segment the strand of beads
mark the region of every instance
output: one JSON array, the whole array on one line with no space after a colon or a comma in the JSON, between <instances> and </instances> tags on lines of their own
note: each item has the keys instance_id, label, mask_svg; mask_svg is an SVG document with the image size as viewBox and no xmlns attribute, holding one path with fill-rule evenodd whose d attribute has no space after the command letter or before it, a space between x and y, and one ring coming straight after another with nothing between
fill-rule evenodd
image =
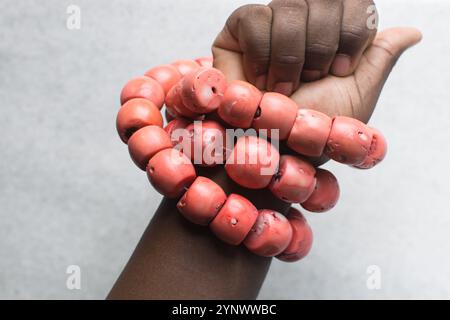
<instances>
[{"instance_id":1,"label":"strand of beads","mask_svg":"<svg viewBox=\"0 0 450 320\"><path fill-rule=\"evenodd\" d=\"M312 231L303 215L292 207L286 215L270 210L259 210L246 198L237 194L226 195L220 186L206 177L197 176L193 162L201 166L212 166L220 164L226 154L225 170L230 178L242 186L251 189L269 188L275 196L289 203L299 203L307 210L313 212L323 212L335 207L340 193L337 180L330 171L313 167L303 156L316 157L325 155L336 161L362 169L370 169L384 159L387 148L386 141L379 131L351 118L343 117L332 118L315 110L300 109L292 99L276 93L263 93L250 84L242 81L234 81L228 84L224 76L219 70L212 68L212 58L206 57L195 60L181 60L151 69L142 76L130 80L123 89L121 95L121 104L116 123L120 138L127 144L131 158L138 167L146 172L150 182L159 193L170 198L179 199L177 207L183 216L190 221L209 228L221 240L232 245L243 245L256 254L268 257L274 256L284 261L296 261L307 255L311 248L313 239ZM225 128L217 121L205 120L206 115L211 115L215 110L219 120L235 128L267 129L267 138L272 139L271 129L278 129L278 138L286 143L296 154L292 155L282 154L266 139L261 136L244 136L239 138L229 150L225 145ZM171 120L165 128L160 111L164 103L166 107L166 117ZM197 127L193 120L202 120L201 126ZM219 148L211 148L220 141Z\"/></svg>"},{"instance_id":2,"label":"strand of beads","mask_svg":"<svg viewBox=\"0 0 450 320\"><path fill-rule=\"evenodd\" d=\"M262 166L259 162L256 167L245 163L236 163L233 156L228 158L225 168L230 178L239 184L252 189L259 189L269 187L275 196L289 203L301 203L308 211L321 212L329 210L335 206L339 197L339 186L335 177L329 172L322 169L318 171L301 156L318 157L325 155L338 162L362 169L370 169L383 160L386 154L387 148L386 140L380 132L353 118L339 116L332 118L320 112L309 109L300 109L292 99L277 93L261 93L257 88L250 84L242 81L235 81L229 84L218 112L223 121L233 126L250 127L267 130L267 136L271 138L271 130L277 128L280 140L286 140L287 145L299 156L285 155L279 157L273 152L274 156L269 161L272 168L279 168L270 179L255 168ZM242 153L242 147L248 143L259 146L260 142L250 141L247 137L236 142L234 153ZM263 146L259 147L249 148L253 155L258 157L261 149L272 148Z\"/></svg>"}]
</instances>

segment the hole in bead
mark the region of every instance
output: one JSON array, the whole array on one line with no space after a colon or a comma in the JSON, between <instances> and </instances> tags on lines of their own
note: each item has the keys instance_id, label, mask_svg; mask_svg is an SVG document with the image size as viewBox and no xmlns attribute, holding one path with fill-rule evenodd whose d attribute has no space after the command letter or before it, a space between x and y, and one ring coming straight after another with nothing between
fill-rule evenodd
<instances>
[{"instance_id":1,"label":"hole in bead","mask_svg":"<svg viewBox=\"0 0 450 320\"><path fill-rule=\"evenodd\" d=\"M259 118L260 117L262 112L261 107L258 107L255 113L254 118L255 119Z\"/></svg>"},{"instance_id":2,"label":"hole in bead","mask_svg":"<svg viewBox=\"0 0 450 320\"><path fill-rule=\"evenodd\" d=\"M368 140L368 137L363 133L365 132L359 131L358 130L358 135L360 139L364 141Z\"/></svg>"},{"instance_id":3,"label":"hole in bead","mask_svg":"<svg viewBox=\"0 0 450 320\"><path fill-rule=\"evenodd\" d=\"M211 89L214 94L218 93L217 92L217 88L213 86Z\"/></svg>"},{"instance_id":4,"label":"hole in bead","mask_svg":"<svg viewBox=\"0 0 450 320\"><path fill-rule=\"evenodd\" d=\"M149 167L149 171L152 175L153 174L155 170L156 169L152 166Z\"/></svg>"}]
</instances>

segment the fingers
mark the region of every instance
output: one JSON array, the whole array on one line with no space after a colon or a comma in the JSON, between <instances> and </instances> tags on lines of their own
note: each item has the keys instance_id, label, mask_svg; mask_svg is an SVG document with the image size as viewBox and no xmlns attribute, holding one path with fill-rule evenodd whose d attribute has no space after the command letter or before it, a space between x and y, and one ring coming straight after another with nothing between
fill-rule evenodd
<instances>
[{"instance_id":1,"label":"fingers","mask_svg":"<svg viewBox=\"0 0 450 320\"><path fill-rule=\"evenodd\" d=\"M364 52L376 35L376 29L377 15L373 0L343 0L343 12L340 37L338 50L331 68L331 73L337 76L344 77L353 73L357 67Z\"/></svg>"},{"instance_id":2,"label":"fingers","mask_svg":"<svg viewBox=\"0 0 450 320\"><path fill-rule=\"evenodd\" d=\"M328 74L339 45L340 31L342 21L343 9L343 5L341 0L308 0L309 12L306 42L305 64L302 73L302 80L308 82L317 80Z\"/></svg>"},{"instance_id":3,"label":"fingers","mask_svg":"<svg viewBox=\"0 0 450 320\"><path fill-rule=\"evenodd\" d=\"M240 45L241 42L248 47L248 40L239 39L241 25L241 21L247 19L247 15L252 9L253 5L246 5L235 10L228 19L223 29L216 38L212 47L212 51L214 59L214 67L222 71L225 75L228 81L230 82L234 80L246 80L246 76L244 72L243 59L243 50Z\"/></svg>"},{"instance_id":4,"label":"fingers","mask_svg":"<svg viewBox=\"0 0 450 320\"><path fill-rule=\"evenodd\" d=\"M298 87L301 73L305 59L306 31L308 16L308 6L305 0L275 0L268 5L272 10L272 24L270 50L270 64L268 76L267 87L270 91L274 91L289 96Z\"/></svg>"},{"instance_id":5,"label":"fingers","mask_svg":"<svg viewBox=\"0 0 450 320\"><path fill-rule=\"evenodd\" d=\"M401 27L384 30L379 33L371 45L364 54L360 64L355 72L355 79L358 84L361 96L365 102L363 107L359 112L358 118L369 119L372 113L385 82L392 70L395 64L400 57L406 50L420 42L422 38L421 32L415 28Z\"/></svg>"},{"instance_id":6,"label":"fingers","mask_svg":"<svg viewBox=\"0 0 450 320\"><path fill-rule=\"evenodd\" d=\"M240 49L243 54L243 66L245 75L248 81L255 84L260 89L265 89L267 80L267 76L270 57L271 30L272 16L272 11L269 7L262 5L250 5L239 8L231 15L227 23L227 27L230 33L238 42Z\"/></svg>"}]
</instances>

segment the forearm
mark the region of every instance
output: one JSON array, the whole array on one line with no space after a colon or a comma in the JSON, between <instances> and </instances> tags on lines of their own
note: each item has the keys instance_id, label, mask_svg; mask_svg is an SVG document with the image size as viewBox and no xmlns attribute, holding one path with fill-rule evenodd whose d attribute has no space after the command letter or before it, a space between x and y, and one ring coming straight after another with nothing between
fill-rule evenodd
<instances>
[{"instance_id":1,"label":"forearm","mask_svg":"<svg viewBox=\"0 0 450 320\"><path fill-rule=\"evenodd\" d=\"M207 227L199 227L185 220L179 213L176 207L176 201L164 199L160 205L128 263L109 294L108 299L255 299L262 285L269 268L271 259L260 257L251 253L244 246L236 247L225 244L216 238ZM258 194L253 200L259 208L275 207L280 211L284 210L286 206L266 195ZM243 193L237 186L229 186L230 182L224 177L222 171L213 177L228 191ZM252 198L252 194L246 194L247 197ZM208 171L207 176L213 175Z\"/></svg>"},{"instance_id":2,"label":"forearm","mask_svg":"<svg viewBox=\"0 0 450 320\"><path fill-rule=\"evenodd\" d=\"M259 257L250 253L244 247L236 248L225 244L211 235L208 229L196 226L185 220L176 210L176 202L164 199L158 209L124 270L108 296L108 299L255 299L261 287L269 267L271 259Z\"/></svg>"}]
</instances>

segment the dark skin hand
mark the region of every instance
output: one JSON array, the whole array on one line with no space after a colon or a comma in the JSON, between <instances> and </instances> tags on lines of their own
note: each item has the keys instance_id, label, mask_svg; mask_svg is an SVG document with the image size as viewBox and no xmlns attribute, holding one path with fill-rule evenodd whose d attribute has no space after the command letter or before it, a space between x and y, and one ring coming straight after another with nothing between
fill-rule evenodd
<instances>
[{"instance_id":1,"label":"dark skin hand","mask_svg":"<svg viewBox=\"0 0 450 320\"><path fill-rule=\"evenodd\" d=\"M384 84L396 62L405 50L421 41L421 33L415 28L394 28L383 31L377 34L375 29L368 29L366 25L372 18L373 13L367 13L372 1L356 0L274 0L268 6L258 5L247 5L236 10L229 18L225 26L216 39L213 46L214 62L215 67L223 71L229 81L238 79L248 81L263 89L274 90L292 97L301 108L308 108L321 111L331 116L342 115L356 118L364 122L368 122L372 114ZM292 90L276 90L273 83L292 83ZM310 77L309 70L321 67L320 78ZM300 29L299 21L295 22L297 17L309 22ZM343 56L350 58L350 63L342 63ZM301 51L297 54L292 50L292 46ZM268 79L265 84L260 81L261 77ZM308 18L304 17L307 10ZM277 19L279 13L282 18ZM305 69L307 74L305 82Z\"/></svg>"},{"instance_id":2,"label":"dark skin hand","mask_svg":"<svg viewBox=\"0 0 450 320\"><path fill-rule=\"evenodd\" d=\"M367 9L372 2L363 0L274 0L268 6L250 5L237 9L230 17L213 45L214 65L225 73L229 81L238 79L248 81L263 89L273 90L289 95L302 107L312 108L330 114L351 116L367 122L373 111L384 84L398 58L408 48L420 41L421 33L413 28L394 28L377 34L375 29L367 29L366 22L370 15ZM208 229L191 224L178 213L175 200L164 199L158 209L124 270L109 294L107 299L256 299L269 268L271 259L259 257L247 251L243 246L233 247L218 241ZM289 206L275 198L267 191L249 191L238 186L228 179L222 167L197 170L197 174L209 177L221 185L227 193L237 193L245 196L253 202L258 209L267 208L284 213ZM315 163L323 163L323 158Z\"/></svg>"}]
</instances>

